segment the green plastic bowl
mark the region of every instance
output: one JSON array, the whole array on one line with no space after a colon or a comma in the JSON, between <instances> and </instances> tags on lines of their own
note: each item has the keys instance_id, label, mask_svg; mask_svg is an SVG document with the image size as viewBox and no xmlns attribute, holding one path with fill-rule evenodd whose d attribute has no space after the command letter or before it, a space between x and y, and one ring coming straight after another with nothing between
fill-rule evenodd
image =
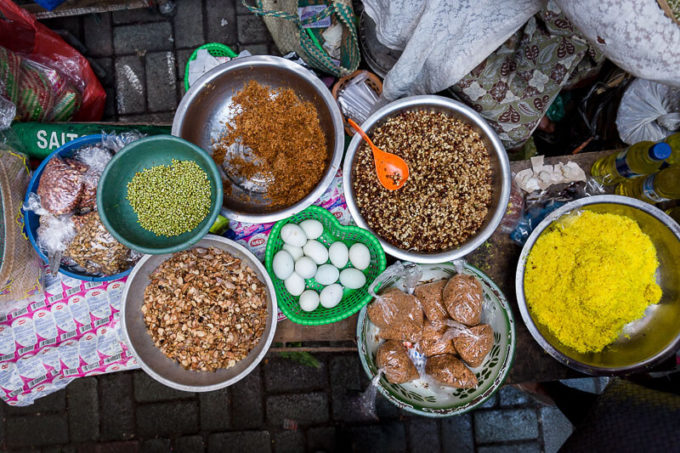
<instances>
[{"instance_id":1,"label":"green plastic bowl","mask_svg":"<svg viewBox=\"0 0 680 453\"><path fill-rule=\"evenodd\" d=\"M310 206L301 212L278 222L273 227L268 239L265 256L265 266L273 282L280 310L293 322L304 325L321 325L340 321L354 314L363 308L373 298L368 292L369 285L386 269L386 259L384 251L379 241L372 233L359 227L341 225L335 217L328 211L317 206ZM282 249L284 243L280 236L280 231L283 226L289 223L297 224L308 219L315 219L322 223L325 232L317 240L329 247L333 242L341 241L349 247L353 244L359 242L367 246L370 252L371 260L368 268L363 271L366 278L366 284L361 288L353 290L345 288L342 299L338 305L329 309L320 306L312 312L304 312L299 305L299 297L290 295L284 285L284 281L276 277L272 268L273 256ZM325 287L312 279L306 279L306 288L319 291Z\"/></svg>"},{"instance_id":2,"label":"green plastic bowl","mask_svg":"<svg viewBox=\"0 0 680 453\"><path fill-rule=\"evenodd\" d=\"M101 221L109 232L121 243L131 249L148 254L160 254L173 253L188 248L206 235L217 217L222 206L223 192L221 177L218 169L210 155L197 146L180 138L169 135L158 135L136 141L126 146L114 155L101 176L97 192L97 205ZM137 216L127 199L127 185L136 173L158 165L170 165L173 159L184 161L188 160L196 162L206 173L210 182L211 192L211 209L205 219L193 230L173 237L159 236L143 228L139 225Z\"/></svg>"}]
</instances>

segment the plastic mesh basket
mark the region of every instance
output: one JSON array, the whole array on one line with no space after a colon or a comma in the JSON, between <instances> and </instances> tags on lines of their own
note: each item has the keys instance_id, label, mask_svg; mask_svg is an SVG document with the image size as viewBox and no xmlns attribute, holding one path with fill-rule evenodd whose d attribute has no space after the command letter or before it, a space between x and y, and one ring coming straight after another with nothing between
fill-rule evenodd
<instances>
[{"instance_id":1,"label":"plastic mesh basket","mask_svg":"<svg viewBox=\"0 0 680 453\"><path fill-rule=\"evenodd\" d=\"M279 308L290 320L296 323L306 325L321 325L336 322L351 316L365 306L372 299L367 288L386 268L386 260L384 250L375 236L368 231L355 226L342 226L333 215L325 209L315 206L310 206L302 212L276 223L272 229L268 239L265 257L265 266L272 279L275 289ZM367 281L363 287L355 290L345 288L341 302L333 308L328 309L321 306L311 312L304 312L299 305L299 297L290 295L285 288L283 280L276 278L272 268L272 263L274 255L281 250L284 244L280 236L280 230L285 224L292 223L296 224L308 219L316 219L324 225L324 233L318 240L328 247L335 241L341 241L349 247L353 244L359 242L367 246L370 252L371 260L368 268L363 271ZM306 279L306 288L318 291L322 290L324 286L319 284L313 279Z\"/></svg>"},{"instance_id":2,"label":"plastic mesh basket","mask_svg":"<svg viewBox=\"0 0 680 453\"><path fill-rule=\"evenodd\" d=\"M195 49L187 61L185 68L184 86L186 91L190 90L190 86L188 81L189 77L189 63L197 58L197 52L201 49L205 49L214 57L226 57L235 58L237 55L231 48L226 45L219 43L207 43Z\"/></svg>"}]
</instances>

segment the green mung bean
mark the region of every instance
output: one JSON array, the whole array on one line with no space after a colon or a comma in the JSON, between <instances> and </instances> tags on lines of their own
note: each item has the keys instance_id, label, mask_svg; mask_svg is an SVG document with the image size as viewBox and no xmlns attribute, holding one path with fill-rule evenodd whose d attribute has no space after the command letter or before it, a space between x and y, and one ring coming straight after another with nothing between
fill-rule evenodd
<instances>
[{"instance_id":1,"label":"green mung bean","mask_svg":"<svg viewBox=\"0 0 680 453\"><path fill-rule=\"evenodd\" d=\"M210 212L211 202L211 188L207 175L198 164L192 161L180 161L173 159L171 165L160 165L136 173L127 186L127 198L138 217L138 222L143 228L161 236L175 236L196 228Z\"/></svg>"}]
</instances>

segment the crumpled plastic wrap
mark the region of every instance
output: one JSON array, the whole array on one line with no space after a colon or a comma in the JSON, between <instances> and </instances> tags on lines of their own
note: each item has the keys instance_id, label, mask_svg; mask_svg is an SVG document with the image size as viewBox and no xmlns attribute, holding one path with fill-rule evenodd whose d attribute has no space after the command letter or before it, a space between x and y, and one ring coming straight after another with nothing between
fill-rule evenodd
<instances>
[{"instance_id":1,"label":"crumpled plastic wrap","mask_svg":"<svg viewBox=\"0 0 680 453\"><path fill-rule=\"evenodd\" d=\"M544 165L544 155L531 157L531 162L532 168L519 171L514 178L514 182L523 190L528 193L538 190L544 190L553 185L580 181L585 182L587 178L585 173L576 162L558 163L555 165Z\"/></svg>"}]
</instances>

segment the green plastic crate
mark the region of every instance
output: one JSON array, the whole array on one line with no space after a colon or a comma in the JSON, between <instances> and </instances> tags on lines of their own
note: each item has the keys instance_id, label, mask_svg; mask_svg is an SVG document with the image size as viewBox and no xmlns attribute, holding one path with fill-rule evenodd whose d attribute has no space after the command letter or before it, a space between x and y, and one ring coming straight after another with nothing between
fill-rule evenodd
<instances>
[{"instance_id":1,"label":"green plastic crate","mask_svg":"<svg viewBox=\"0 0 680 453\"><path fill-rule=\"evenodd\" d=\"M226 57L235 58L237 55L231 48L226 45L219 43L207 43L195 49L191 56L189 58L185 66L185 74L184 81L185 91L189 91L190 87L188 80L189 76L189 63L196 59L197 53L200 49L207 49L210 54L214 57Z\"/></svg>"},{"instance_id":2,"label":"green plastic crate","mask_svg":"<svg viewBox=\"0 0 680 453\"><path fill-rule=\"evenodd\" d=\"M359 227L341 225L335 217L328 210L315 206L311 206L301 212L276 223L272 229L268 239L265 256L265 266L272 279L275 289L279 308L291 321L304 325L321 325L336 322L351 316L360 310L373 298L368 292L368 286L386 269L386 259L384 251L379 241L372 233ZM367 246L370 252L371 260L368 268L363 271L367 281L363 287L355 290L345 288L341 302L333 308L328 309L321 306L311 312L304 312L299 305L299 297L290 295L285 288L283 280L276 278L272 268L273 256L282 249L284 243L280 236L280 230L285 224L292 223L298 224L306 219L314 219L320 221L324 227L324 233L318 240L328 247L335 241L341 241L349 247L354 243L359 242ZM321 290L325 286L318 284L313 278L305 280L307 289Z\"/></svg>"}]
</instances>

